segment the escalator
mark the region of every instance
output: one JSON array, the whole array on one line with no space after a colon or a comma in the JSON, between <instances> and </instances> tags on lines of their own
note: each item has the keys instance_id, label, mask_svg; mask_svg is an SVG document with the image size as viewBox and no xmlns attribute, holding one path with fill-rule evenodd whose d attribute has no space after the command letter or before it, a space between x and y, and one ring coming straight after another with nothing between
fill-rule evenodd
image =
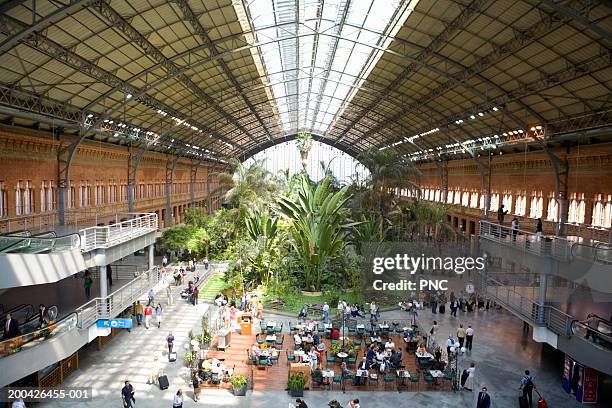
<instances>
[{"instance_id":1,"label":"escalator","mask_svg":"<svg viewBox=\"0 0 612 408\"><path fill-rule=\"evenodd\" d=\"M25 238L9 237L14 240L12 245L10 245L1 250L0 253L42 253L47 252L53 249L54 240L52 239L57 237L56 231L51 231L29 236Z\"/></svg>"},{"instance_id":2,"label":"escalator","mask_svg":"<svg viewBox=\"0 0 612 408\"><path fill-rule=\"evenodd\" d=\"M12 247L17 242L24 238L30 237L32 235L30 231L24 230L22 231L18 231L3 235L0 235L0 252L2 252L6 249Z\"/></svg>"},{"instance_id":3,"label":"escalator","mask_svg":"<svg viewBox=\"0 0 612 408\"><path fill-rule=\"evenodd\" d=\"M19 323L19 334L22 335L38 330L40 327L39 318L39 314L35 313L24 321ZM49 319L50 323L55 322L58 316L58 307L54 305L47 308L47 312Z\"/></svg>"},{"instance_id":4,"label":"escalator","mask_svg":"<svg viewBox=\"0 0 612 408\"><path fill-rule=\"evenodd\" d=\"M594 314L590 314L591 318L583 321L575 320L572 323L571 327L573 335L582 336L585 340L589 340L593 343L612 352L612 322Z\"/></svg>"},{"instance_id":5,"label":"escalator","mask_svg":"<svg viewBox=\"0 0 612 408\"><path fill-rule=\"evenodd\" d=\"M34 311L34 307L30 304L22 304L9 309L4 311L0 316L0 322L2 322L2 334L4 329L4 322L8 314L11 314L11 318L18 322L19 326L28 321L32 316L36 316Z\"/></svg>"}]
</instances>

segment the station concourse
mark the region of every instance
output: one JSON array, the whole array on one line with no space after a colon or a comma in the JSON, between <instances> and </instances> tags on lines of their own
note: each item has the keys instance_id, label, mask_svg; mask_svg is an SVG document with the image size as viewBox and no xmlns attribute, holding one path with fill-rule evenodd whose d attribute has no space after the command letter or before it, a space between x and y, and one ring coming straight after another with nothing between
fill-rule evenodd
<instances>
[{"instance_id":1,"label":"station concourse","mask_svg":"<svg viewBox=\"0 0 612 408\"><path fill-rule=\"evenodd\" d=\"M604 408L612 399L612 6L606 0L73 0L13 0L0 2L0 407L288 407L377 407L576 408L584 404Z\"/></svg>"}]
</instances>

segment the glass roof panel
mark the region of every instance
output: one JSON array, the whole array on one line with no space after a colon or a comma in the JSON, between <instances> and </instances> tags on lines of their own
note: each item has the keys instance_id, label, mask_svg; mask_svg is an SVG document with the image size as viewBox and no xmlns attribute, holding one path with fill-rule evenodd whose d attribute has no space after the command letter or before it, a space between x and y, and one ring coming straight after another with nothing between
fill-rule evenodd
<instances>
[{"instance_id":1,"label":"glass roof panel","mask_svg":"<svg viewBox=\"0 0 612 408\"><path fill-rule=\"evenodd\" d=\"M271 92L285 133L292 133L302 130L314 130L324 135L346 107L375 64L416 5L419 0L251 0L244 2L247 11L248 23L253 30L254 42L260 46L252 51L259 54L264 64L268 81L272 83ZM331 97L322 98L323 94Z\"/></svg>"}]
</instances>

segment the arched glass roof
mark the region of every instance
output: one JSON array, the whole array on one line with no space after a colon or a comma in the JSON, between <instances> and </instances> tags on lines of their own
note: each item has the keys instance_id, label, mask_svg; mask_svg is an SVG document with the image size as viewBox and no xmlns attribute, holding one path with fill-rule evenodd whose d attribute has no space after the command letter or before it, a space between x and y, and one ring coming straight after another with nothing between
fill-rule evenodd
<instances>
[{"instance_id":1,"label":"arched glass roof","mask_svg":"<svg viewBox=\"0 0 612 408\"><path fill-rule=\"evenodd\" d=\"M365 180L369 175L369 171L353 157L346 153L332 146L320 142L314 141L307 160L307 171L311 179L315 181L321 180L325 175L325 170L328 169L341 184L349 184L354 180L360 182ZM246 166L256 161L262 161L263 165L272 175L276 175L282 171L289 170L289 176L303 171L300 152L299 152L295 141L289 141L268 148L256 154L245 161Z\"/></svg>"}]
</instances>

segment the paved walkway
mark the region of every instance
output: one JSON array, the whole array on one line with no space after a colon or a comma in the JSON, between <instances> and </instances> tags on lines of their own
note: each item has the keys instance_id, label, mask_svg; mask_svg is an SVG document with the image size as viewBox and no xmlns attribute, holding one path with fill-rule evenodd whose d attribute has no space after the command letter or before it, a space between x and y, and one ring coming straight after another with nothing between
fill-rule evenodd
<instances>
[{"instance_id":1,"label":"paved walkway","mask_svg":"<svg viewBox=\"0 0 612 408\"><path fill-rule=\"evenodd\" d=\"M137 327L130 333L123 333L111 341L103 350L81 358L80 369L65 381L64 387L89 386L94 388L94 400L77 406L96 408L121 407L120 390L125 379L129 379L135 387L137 407L156 408L171 408L173 395L180 386L186 392L184 408L199 406L212 407L247 407L284 408L294 401L286 392L262 391L248 392L247 397L235 397L225 390L203 389L199 403L192 402L187 371L182 359L188 331L199 332L200 317L209 305L191 306L178 297L175 288L175 305L166 308L162 329ZM472 325L475 329L474 350L460 358L460 366L465 367L473 360L476 364L476 382L479 387L486 384L492 397L492 408L516 408L518 389L522 371L527 368L533 372L537 386L552 408L575 408L580 406L573 397L565 393L561 387L562 368L558 363L559 353L522 335L522 322L505 311L490 310L486 312L459 313L457 318L450 317L449 313L433 316L430 311L420 311L419 316L422 326L429 329L434 317L440 325L439 338L444 343L449 333L455 333L459 322ZM355 392L351 394L325 391L305 392L305 399L310 408L325 408L330 400L337 399L345 406L349 398L359 398L363 408L414 407L458 408L475 407L476 392L452 392ZM165 338L170 328L174 333L179 354L177 363L168 363L164 355L162 365L170 380L170 389L161 392L157 385L147 385L146 381L153 354L165 351ZM407 313L397 310L383 313L383 319L407 319ZM76 405L66 403L45 403L42 407L71 407ZM285 317L270 315L265 318L285 321L296 320Z\"/></svg>"}]
</instances>

